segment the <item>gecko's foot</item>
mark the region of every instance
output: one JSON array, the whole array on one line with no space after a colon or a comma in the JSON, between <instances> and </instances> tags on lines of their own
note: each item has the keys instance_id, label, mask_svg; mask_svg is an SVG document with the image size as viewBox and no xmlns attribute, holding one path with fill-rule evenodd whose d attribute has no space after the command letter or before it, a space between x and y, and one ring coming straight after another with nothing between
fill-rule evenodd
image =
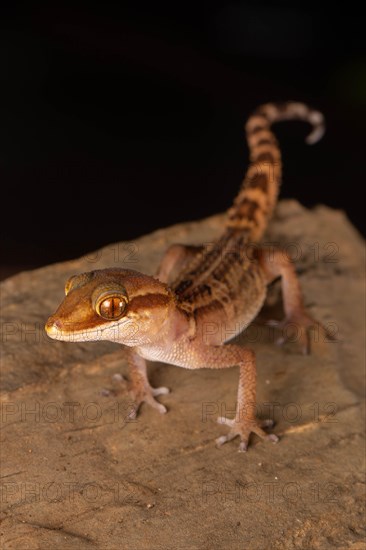
<instances>
[{"instance_id":1,"label":"gecko's foot","mask_svg":"<svg viewBox=\"0 0 366 550\"><path fill-rule=\"evenodd\" d=\"M127 390L127 386L128 382L127 381L120 373L117 373L112 376L112 383L114 387L112 389L102 388L100 392L100 395L104 397L116 396L121 393L125 393Z\"/></svg>"},{"instance_id":2,"label":"gecko's foot","mask_svg":"<svg viewBox=\"0 0 366 550\"><path fill-rule=\"evenodd\" d=\"M114 395L115 396L128 392L132 398L131 408L127 418L132 421L136 418L140 408L144 402L156 409L162 414L167 413L167 408L156 400L155 397L168 394L171 391L166 387L153 388L149 384L141 386L142 385L130 382L120 374L117 373L113 375L112 380L114 387L112 390L104 389L101 391L101 395L106 396Z\"/></svg>"},{"instance_id":3,"label":"gecko's foot","mask_svg":"<svg viewBox=\"0 0 366 550\"><path fill-rule=\"evenodd\" d=\"M167 412L167 408L156 400L155 397L168 394L171 391L166 387L162 387L154 388L149 385L145 386L142 388L138 387L138 388L132 386L132 383L129 388L129 392L133 399L133 402L131 406L131 410L128 416L130 420L134 420L137 416L140 407L144 402L148 404L152 407L158 410L161 414L165 414Z\"/></svg>"},{"instance_id":4,"label":"gecko's foot","mask_svg":"<svg viewBox=\"0 0 366 550\"><path fill-rule=\"evenodd\" d=\"M272 320L268 321L267 324L274 327L282 332L282 335L276 340L276 344L280 346L287 342L298 342L302 350L303 354L309 354L311 350L311 330L317 328L323 332L328 338L332 338L331 334L327 330L324 326L309 315L304 309L298 312L286 317L282 321Z\"/></svg>"},{"instance_id":5,"label":"gecko's foot","mask_svg":"<svg viewBox=\"0 0 366 550\"><path fill-rule=\"evenodd\" d=\"M249 440L251 433L256 433L260 438L276 443L280 440L275 434L267 434L262 428L268 428L273 426L274 422L270 419L260 421L255 419L253 420L237 421L234 419L229 419L225 417L218 417L218 423L226 425L230 428L229 433L216 439L216 445L219 447L235 438L239 436L240 438L239 452L246 452L248 448Z\"/></svg>"}]
</instances>

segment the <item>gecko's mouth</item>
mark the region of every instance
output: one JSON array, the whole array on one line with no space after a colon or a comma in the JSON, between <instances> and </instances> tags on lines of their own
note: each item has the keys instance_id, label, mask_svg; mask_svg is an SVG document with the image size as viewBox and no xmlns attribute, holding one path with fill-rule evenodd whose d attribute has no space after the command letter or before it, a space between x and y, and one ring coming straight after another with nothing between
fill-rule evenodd
<instances>
[{"instance_id":1,"label":"gecko's mouth","mask_svg":"<svg viewBox=\"0 0 366 550\"><path fill-rule=\"evenodd\" d=\"M74 329L70 327L61 326L59 322L51 317L47 322L45 326L46 333L51 339L70 342L93 341L97 341L102 339L103 330L100 328L84 330L80 330Z\"/></svg>"},{"instance_id":2,"label":"gecko's mouth","mask_svg":"<svg viewBox=\"0 0 366 550\"><path fill-rule=\"evenodd\" d=\"M69 323L63 323L51 316L47 321L45 325L45 330L50 339L68 342L74 342L97 341L106 340L114 342L120 342L124 327L124 323L118 322L107 323L93 328L75 328L75 324Z\"/></svg>"}]
</instances>

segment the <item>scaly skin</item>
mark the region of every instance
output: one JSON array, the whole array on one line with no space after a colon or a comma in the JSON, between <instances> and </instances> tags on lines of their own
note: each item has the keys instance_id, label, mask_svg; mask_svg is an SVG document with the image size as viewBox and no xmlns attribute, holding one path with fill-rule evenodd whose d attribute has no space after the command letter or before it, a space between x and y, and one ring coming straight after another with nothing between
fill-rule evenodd
<instances>
[{"instance_id":1,"label":"scaly skin","mask_svg":"<svg viewBox=\"0 0 366 550\"><path fill-rule=\"evenodd\" d=\"M266 433L263 428L272 426L271 420L260 421L255 417L256 399L256 373L255 356L252 350L225 342L241 331L255 318L265 299L267 283L282 276L285 316L282 327L295 322L300 331L303 351L309 352L308 330L315 322L304 309L300 286L293 266L279 250L271 253L252 244L260 241L276 204L282 173L281 156L277 141L271 130L271 123L289 119L305 120L313 125L313 130L306 140L310 143L317 141L324 131L323 116L300 103L289 102L281 105L269 104L259 107L246 124L247 137L250 150L250 164L239 192L227 214L226 226L220 239L208 250L201 247L174 245L167 250L155 278L128 269L105 269L74 276L66 283L65 298L55 313L47 320L46 331L51 338L68 341L108 340L121 343L129 348L130 390L135 400L135 415L144 401L165 414L166 408L154 398L168 392L167 388L151 388L147 377L146 360L155 360L190 369L240 367L236 414L233 419L220 418L219 422L229 427L228 433L216 439L218 446L238 436L240 440L239 450L246 452L251 432L273 442L279 441L276 435Z\"/></svg>"}]
</instances>

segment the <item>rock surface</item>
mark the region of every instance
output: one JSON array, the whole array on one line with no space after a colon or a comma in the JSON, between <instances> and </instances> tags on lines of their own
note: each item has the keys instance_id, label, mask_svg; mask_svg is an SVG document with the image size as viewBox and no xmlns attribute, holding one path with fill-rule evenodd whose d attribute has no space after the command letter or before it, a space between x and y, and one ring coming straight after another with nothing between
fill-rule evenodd
<instances>
[{"instance_id":1,"label":"rock surface","mask_svg":"<svg viewBox=\"0 0 366 550\"><path fill-rule=\"evenodd\" d=\"M134 242L114 244L82 258L19 274L2 282L2 444L1 489L2 523L0 546L5 549L60 549L115 548L152 549L304 549L365 548L364 419L364 242L343 213L321 206L309 211L294 201L281 201L264 240L280 244L296 262L310 313L332 330L336 341L329 341L321 334L313 333L311 356L301 356L295 341L280 348L274 345L275 334L262 321L281 314L279 285L275 284L258 319L238 339L256 350L258 363L258 413L264 417L273 414L281 441L276 445L261 442L254 435L248 454L237 454L238 440L216 449L213 440L226 429L216 423L216 417L235 408L238 369L191 371L156 363L150 365L151 384L169 386L173 393L159 398L170 410L164 417L144 405L136 421L125 421L130 405L128 394L103 396L103 388L113 388L112 374L128 372L119 346L108 342L75 344L50 341L42 330L45 321L62 299L65 279L76 273L109 266L123 266L153 274L165 248L173 242L209 243L220 233L222 215L157 231Z\"/></svg>"}]
</instances>

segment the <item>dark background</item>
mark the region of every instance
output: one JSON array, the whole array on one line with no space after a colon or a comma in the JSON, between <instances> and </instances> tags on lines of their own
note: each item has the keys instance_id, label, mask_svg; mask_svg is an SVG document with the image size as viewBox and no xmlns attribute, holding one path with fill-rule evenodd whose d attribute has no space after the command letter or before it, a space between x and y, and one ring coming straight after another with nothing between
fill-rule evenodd
<instances>
[{"instance_id":1,"label":"dark background","mask_svg":"<svg viewBox=\"0 0 366 550\"><path fill-rule=\"evenodd\" d=\"M21 269L72 258L118 240L130 240L163 226L207 216L228 208L247 167L248 152L242 127L251 111L262 102L293 99L307 102L323 112L327 121L327 133L321 142L309 148L303 142L308 126L297 122L275 126L285 160L282 197L295 197L308 207L320 203L345 210L357 229L365 233L363 201L360 194L364 184L366 80L362 18L351 6L326 8L307 2L245 2L205 2L193 4L120 3L118 7L102 2L98 7L68 8L49 3L1 8L1 88L0 147L2 191L1 223L3 276Z\"/></svg>"}]
</instances>

